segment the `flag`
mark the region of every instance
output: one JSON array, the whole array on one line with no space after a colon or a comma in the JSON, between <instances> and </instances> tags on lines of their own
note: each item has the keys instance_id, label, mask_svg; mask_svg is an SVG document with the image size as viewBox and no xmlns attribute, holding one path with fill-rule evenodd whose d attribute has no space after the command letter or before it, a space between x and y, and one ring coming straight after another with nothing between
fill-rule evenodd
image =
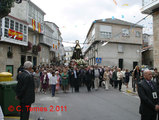
<instances>
[{"instance_id":1,"label":"flag","mask_svg":"<svg viewBox=\"0 0 159 120\"><path fill-rule=\"evenodd\" d=\"M38 32L41 33L41 25L42 24L38 23Z\"/></svg>"},{"instance_id":2,"label":"flag","mask_svg":"<svg viewBox=\"0 0 159 120\"><path fill-rule=\"evenodd\" d=\"M32 25L34 32L36 29L36 23L34 19L32 19Z\"/></svg>"},{"instance_id":3,"label":"flag","mask_svg":"<svg viewBox=\"0 0 159 120\"><path fill-rule=\"evenodd\" d=\"M58 39L58 46L60 46L60 43Z\"/></svg>"},{"instance_id":4,"label":"flag","mask_svg":"<svg viewBox=\"0 0 159 120\"><path fill-rule=\"evenodd\" d=\"M8 32L8 36L10 36L15 39L20 40L22 41L23 39L23 34L19 32L17 32L11 29L9 29Z\"/></svg>"}]
</instances>

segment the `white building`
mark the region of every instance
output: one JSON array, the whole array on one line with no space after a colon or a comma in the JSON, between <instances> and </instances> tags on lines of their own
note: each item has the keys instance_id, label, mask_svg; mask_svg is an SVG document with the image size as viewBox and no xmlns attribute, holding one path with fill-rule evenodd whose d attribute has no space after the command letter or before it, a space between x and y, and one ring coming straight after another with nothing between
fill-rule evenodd
<instances>
[{"instance_id":1,"label":"white building","mask_svg":"<svg viewBox=\"0 0 159 120\"><path fill-rule=\"evenodd\" d=\"M86 58L88 58L89 64L89 65L93 65L96 64L96 59L101 60L101 64L100 61L97 61L99 66L117 66L121 68L127 68L131 71L136 65L141 64L141 56L142 36L142 26L137 25L136 24L134 28L134 24L129 22L124 21L117 19L113 19L109 18L111 19L99 20L95 20L92 24L89 30L84 43L85 57Z\"/></svg>"},{"instance_id":2,"label":"white building","mask_svg":"<svg viewBox=\"0 0 159 120\"><path fill-rule=\"evenodd\" d=\"M69 65L70 62L72 58L73 53L73 49L75 48L72 47L67 47L63 48L65 49L65 55L66 53L65 60L66 60L65 65Z\"/></svg>"}]
</instances>

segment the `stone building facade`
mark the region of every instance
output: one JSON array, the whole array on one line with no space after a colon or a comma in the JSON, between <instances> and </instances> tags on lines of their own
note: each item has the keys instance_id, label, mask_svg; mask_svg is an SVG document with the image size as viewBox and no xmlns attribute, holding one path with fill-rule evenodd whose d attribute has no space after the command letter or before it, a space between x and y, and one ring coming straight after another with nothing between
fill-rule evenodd
<instances>
[{"instance_id":1,"label":"stone building facade","mask_svg":"<svg viewBox=\"0 0 159 120\"><path fill-rule=\"evenodd\" d=\"M142 26L136 25L133 28L133 23L131 23L117 19L106 19L104 20L96 20L92 23L91 27L88 32L83 48L85 52L85 58L88 58L89 64L89 65L93 65L96 64L96 60L97 58L101 58L102 62L97 64L100 66L117 66L121 68L127 68L131 71L136 65L140 65L141 63L141 55L142 35Z\"/></svg>"},{"instance_id":2,"label":"stone building facade","mask_svg":"<svg viewBox=\"0 0 159 120\"><path fill-rule=\"evenodd\" d=\"M159 19L158 21L159 17L159 0L142 0L142 7L141 12L144 14L148 14L153 16L153 32L154 40L153 51L154 63L154 67L158 68L159 70L159 46L158 48L159 44Z\"/></svg>"},{"instance_id":3,"label":"stone building facade","mask_svg":"<svg viewBox=\"0 0 159 120\"><path fill-rule=\"evenodd\" d=\"M27 22L17 18L9 15L9 16L6 17L1 19L1 24L2 36L0 38L0 72L5 72L3 71L11 72L13 74L13 78L16 79L17 74L17 70L21 64L21 47L26 47L28 44L28 26Z\"/></svg>"},{"instance_id":4,"label":"stone building facade","mask_svg":"<svg viewBox=\"0 0 159 120\"><path fill-rule=\"evenodd\" d=\"M0 22L1 26L0 48L0 64L0 72L8 71L12 73L13 73L13 78L16 79L17 74L17 70L20 66L24 64L24 62L28 60L32 62L34 66L37 66L41 64L50 64L56 60L55 56L59 57L59 59L64 56L64 49L63 49L61 33L58 28L58 27L55 23L53 24L57 27L51 28L53 27L44 26L44 18L45 12L41 10L38 6L29 0L23 0L21 4L14 4L14 7L11 8L11 11L9 15L3 18L2 18ZM56 34L56 41L57 49L59 50L53 50L53 44L55 40L54 37ZM48 42L48 38L49 38L50 42ZM50 30L49 35L48 34L48 30L49 32ZM47 37L50 35L51 37ZM44 30L45 27L45 32Z\"/></svg>"}]
</instances>

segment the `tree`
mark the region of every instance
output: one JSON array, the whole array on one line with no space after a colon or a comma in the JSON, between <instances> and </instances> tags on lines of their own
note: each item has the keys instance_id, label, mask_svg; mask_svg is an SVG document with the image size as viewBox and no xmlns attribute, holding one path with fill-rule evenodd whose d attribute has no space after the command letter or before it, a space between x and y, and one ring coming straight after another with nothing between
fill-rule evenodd
<instances>
[{"instance_id":1,"label":"tree","mask_svg":"<svg viewBox=\"0 0 159 120\"><path fill-rule=\"evenodd\" d=\"M22 0L0 0L0 19L8 15L11 11L11 7L15 6L14 5L14 2L18 3L18 4L22 2Z\"/></svg>"}]
</instances>

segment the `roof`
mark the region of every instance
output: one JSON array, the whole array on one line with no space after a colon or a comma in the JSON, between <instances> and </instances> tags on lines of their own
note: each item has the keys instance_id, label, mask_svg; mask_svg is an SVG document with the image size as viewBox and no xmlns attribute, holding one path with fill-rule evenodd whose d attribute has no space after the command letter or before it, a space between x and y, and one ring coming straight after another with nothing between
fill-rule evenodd
<instances>
[{"instance_id":1,"label":"roof","mask_svg":"<svg viewBox=\"0 0 159 120\"><path fill-rule=\"evenodd\" d=\"M139 25L138 25L134 23L129 22L118 19L114 18L116 19L108 18L107 19L103 19L95 20L92 24L87 34L87 38L89 34L89 33L92 28L94 24L99 23L113 24L120 25L124 25L132 27L134 27L134 26L139 28L143 28L143 26Z\"/></svg>"},{"instance_id":2,"label":"roof","mask_svg":"<svg viewBox=\"0 0 159 120\"><path fill-rule=\"evenodd\" d=\"M103 23L108 23L121 25L134 26L138 27L143 28L143 26L135 24L136 23L132 23L118 19L114 18L116 19L109 18L107 19L102 19L96 20L96 22Z\"/></svg>"}]
</instances>

